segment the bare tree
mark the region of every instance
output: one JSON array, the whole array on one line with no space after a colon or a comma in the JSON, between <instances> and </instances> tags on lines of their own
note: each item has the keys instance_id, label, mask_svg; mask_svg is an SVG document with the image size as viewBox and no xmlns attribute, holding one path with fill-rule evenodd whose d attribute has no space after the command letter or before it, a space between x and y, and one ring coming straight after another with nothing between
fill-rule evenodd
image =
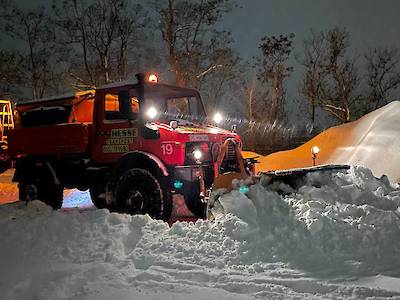
<instances>
[{"instance_id":1,"label":"bare tree","mask_svg":"<svg viewBox=\"0 0 400 300\"><path fill-rule=\"evenodd\" d=\"M259 100L260 103L258 107L263 108L258 111L258 119L262 118L266 121L274 122L275 120L282 121L285 119L285 112L284 105L286 93L285 81L294 69L288 65L288 60L292 51L294 34L289 34L291 35L267 36L263 37L260 44L261 56L256 58L257 76L262 84L263 92L262 96Z\"/></svg>"},{"instance_id":2,"label":"bare tree","mask_svg":"<svg viewBox=\"0 0 400 300\"><path fill-rule=\"evenodd\" d=\"M25 84L30 90L33 98L38 98L43 96L52 87L54 77L57 77L56 81L58 81L59 70L56 66L61 62L56 54L54 40L54 31L51 30L50 22L45 13L45 8L41 7L27 11L21 9L17 7L14 7L6 13L5 21L5 33L11 38L22 44L16 49L12 49L13 55L18 61L18 71L21 78L21 82Z\"/></svg>"},{"instance_id":3,"label":"bare tree","mask_svg":"<svg viewBox=\"0 0 400 300\"><path fill-rule=\"evenodd\" d=\"M6 15L11 5L12 0L0 0L0 16L4 18L5 16L6 18Z\"/></svg>"},{"instance_id":4,"label":"bare tree","mask_svg":"<svg viewBox=\"0 0 400 300\"><path fill-rule=\"evenodd\" d=\"M88 28L87 9L83 1L64 1L60 7L59 7L54 0L53 5L53 9L55 13L55 17L54 21L57 27L59 34L58 39L58 43L67 47L68 47L73 57L70 57L70 63L78 68L72 67L68 71L68 75L81 84L87 84L91 85L95 84L94 75L94 70L92 70L91 65L87 33ZM76 69L80 71L75 71Z\"/></svg>"},{"instance_id":5,"label":"bare tree","mask_svg":"<svg viewBox=\"0 0 400 300\"><path fill-rule=\"evenodd\" d=\"M330 113L342 123L347 122L351 120L351 110L356 106L358 101L361 100L361 95L356 93L360 80L355 64L355 59L345 58L346 52L349 46L349 33L344 29L335 28L327 32L327 48L329 54L327 68L327 74L328 78L326 82L329 83L323 87L323 104L322 108Z\"/></svg>"},{"instance_id":6,"label":"bare tree","mask_svg":"<svg viewBox=\"0 0 400 300\"><path fill-rule=\"evenodd\" d=\"M354 112L362 97L358 90L360 79L356 65L355 59L347 58L347 51L349 47L349 33L344 29L336 28L323 32L312 32L312 37L304 41L304 49L305 57L302 61L305 69L301 91L304 96L312 105L312 121L314 121L315 115L315 107L319 107L329 113L342 123L350 121Z\"/></svg>"},{"instance_id":7,"label":"bare tree","mask_svg":"<svg viewBox=\"0 0 400 300\"><path fill-rule=\"evenodd\" d=\"M141 5L137 4L133 6L125 3L118 11L117 26L116 57L117 67L116 79L121 80L126 79L129 74L134 71L135 63L132 62L136 60L136 68L139 60L138 57L134 57L135 54L141 53L141 56L145 57L150 60L144 53L149 53L150 48L146 39L145 31L149 22L147 14ZM129 55L131 51L133 54Z\"/></svg>"},{"instance_id":8,"label":"bare tree","mask_svg":"<svg viewBox=\"0 0 400 300\"><path fill-rule=\"evenodd\" d=\"M202 95L205 100L206 106L209 110L221 109L225 104L223 101L225 97L230 99L230 105L234 104L231 103L233 94L232 91L232 87L233 83L239 80L239 58L233 50L229 48L225 48L214 51L210 60L214 62L213 66L199 74L198 74L196 79L199 80L197 87L202 90Z\"/></svg>"},{"instance_id":9,"label":"bare tree","mask_svg":"<svg viewBox=\"0 0 400 300\"><path fill-rule=\"evenodd\" d=\"M160 19L159 28L167 54L167 62L174 77L177 85L200 88L205 96L205 102L208 110L212 110L219 105L220 99L226 92L230 81L233 76L235 66L238 62L238 58L231 48L232 38L230 32L216 29L221 21L224 14L230 11L234 0L168 0L161 3L156 1L153 6Z\"/></svg>"},{"instance_id":10,"label":"bare tree","mask_svg":"<svg viewBox=\"0 0 400 300\"><path fill-rule=\"evenodd\" d=\"M234 82L233 90L237 90L237 97L241 102L236 104L239 111L244 112L244 116L248 123L248 126L238 127L247 149L250 149L256 152L256 144L260 144L265 141L265 136L261 137L264 140L260 140L255 131L254 125L256 119L259 115L257 112L261 110L265 111L265 108L258 107L261 91L259 82L255 73L255 70L250 67L252 65L248 62L244 62L238 72L240 75Z\"/></svg>"},{"instance_id":11,"label":"bare tree","mask_svg":"<svg viewBox=\"0 0 400 300\"><path fill-rule=\"evenodd\" d=\"M366 97L367 101L365 106L361 108L363 114L373 110L377 109L387 103L390 93L398 88L400 84L400 65L399 67L400 57L397 48L375 48L365 55L367 74L368 91Z\"/></svg>"},{"instance_id":12,"label":"bare tree","mask_svg":"<svg viewBox=\"0 0 400 300\"><path fill-rule=\"evenodd\" d=\"M247 79L243 79L241 84L240 87L241 92L246 100L246 115L248 120L254 120L255 113L256 109L255 105L258 97L259 88L258 83L256 76L251 76L251 77Z\"/></svg>"},{"instance_id":13,"label":"bare tree","mask_svg":"<svg viewBox=\"0 0 400 300\"><path fill-rule=\"evenodd\" d=\"M297 60L305 67L302 81L302 85L299 92L308 100L311 107L311 119L312 129L315 125L316 108L321 106L321 100L322 90L324 83L326 71L325 66L325 56L324 41L325 37L323 32L312 32L312 36L304 41L304 57Z\"/></svg>"},{"instance_id":14,"label":"bare tree","mask_svg":"<svg viewBox=\"0 0 400 300\"><path fill-rule=\"evenodd\" d=\"M20 57L12 51L1 50L0 53L0 98L9 97L15 93L18 85L21 84L21 79L18 67L20 64Z\"/></svg>"},{"instance_id":15,"label":"bare tree","mask_svg":"<svg viewBox=\"0 0 400 300\"><path fill-rule=\"evenodd\" d=\"M78 0L67 0L59 4L54 1L53 8L56 16L55 22L61 34L59 43L68 46L74 55L69 61L70 65L68 74L78 87L89 87L113 81L125 79L132 68L138 69L142 57L146 57L147 49L144 40L146 36L144 29L147 23L147 14L141 5L127 0L96 0L92 1Z\"/></svg>"}]
</instances>

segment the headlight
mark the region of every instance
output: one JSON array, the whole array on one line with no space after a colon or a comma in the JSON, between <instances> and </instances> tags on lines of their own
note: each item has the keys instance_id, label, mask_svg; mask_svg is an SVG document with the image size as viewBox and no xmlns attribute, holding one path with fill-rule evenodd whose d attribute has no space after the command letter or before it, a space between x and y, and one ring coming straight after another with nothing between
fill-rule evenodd
<instances>
[{"instance_id":1,"label":"headlight","mask_svg":"<svg viewBox=\"0 0 400 300\"><path fill-rule=\"evenodd\" d=\"M201 159L203 155L201 150L200 150L197 149L193 151L193 155L196 160L200 160Z\"/></svg>"},{"instance_id":2,"label":"headlight","mask_svg":"<svg viewBox=\"0 0 400 300\"><path fill-rule=\"evenodd\" d=\"M153 119L157 116L158 113L155 107L151 107L147 110L146 114L148 118Z\"/></svg>"},{"instance_id":3,"label":"headlight","mask_svg":"<svg viewBox=\"0 0 400 300\"><path fill-rule=\"evenodd\" d=\"M222 122L223 120L223 116L219 113L215 113L214 117L213 118L214 122L218 124Z\"/></svg>"}]
</instances>

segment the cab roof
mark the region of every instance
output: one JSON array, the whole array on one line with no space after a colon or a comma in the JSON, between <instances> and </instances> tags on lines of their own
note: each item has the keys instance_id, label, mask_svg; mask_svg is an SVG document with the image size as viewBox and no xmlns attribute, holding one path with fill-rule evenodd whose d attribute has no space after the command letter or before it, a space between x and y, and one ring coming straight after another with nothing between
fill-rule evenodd
<instances>
[{"instance_id":1,"label":"cab roof","mask_svg":"<svg viewBox=\"0 0 400 300\"><path fill-rule=\"evenodd\" d=\"M72 105L83 98L94 96L95 90L88 90L74 93L70 93L26 101L17 103L16 107L26 106L49 105ZM160 83L145 83L145 93L147 97L152 97L157 98L163 96L172 97L195 96L199 96L199 92L195 89L186 88L177 86ZM131 80L125 81L112 83L98 87L96 90L110 90L121 87L134 88L138 86L136 81Z\"/></svg>"},{"instance_id":2,"label":"cab roof","mask_svg":"<svg viewBox=\"0 0 400 300\"><path fill-rule=\"evenodd\" d=\"M144 88L146 96L153 97L159 97L163 95L169 97L195 96L199 96L199 92L195 89L188 88L182 87L161 83L146 83ZM126 81L116 82L98 87L97 90L108 90L116 88L124 87L132 89L138 87L137 82L132 80L128 80Z\"/></svg>"},{"instance_id":3,"label":"cab roof","mask_svg":"<svg viewBox=\"0 0 400 300\"><path fill-rule=\"evenodd\" d=\"M16 107L28 106L47 105L72 105L77 102L78 102L84 98L85 99L90 96L94 96L95 91L93 90L88 90L86 91L82 91L74 93L69 93L61 95L54 96L31 100L26 101L17 103Z\"/></svg>"}]
</instances>

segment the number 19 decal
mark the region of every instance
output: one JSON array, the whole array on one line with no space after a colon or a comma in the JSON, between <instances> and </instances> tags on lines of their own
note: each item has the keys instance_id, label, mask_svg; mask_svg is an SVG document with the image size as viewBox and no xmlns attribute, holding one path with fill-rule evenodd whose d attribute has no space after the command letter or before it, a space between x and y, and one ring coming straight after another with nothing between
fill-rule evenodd
<instances>
[{"instance_id":1,"label":"number 19 decal","mask_svg":"<svg viewBox=\"0 0 400 300\"><path fill-rule=\"evenodd\" d=\"M172 144L162 144L161 147L163 156L164 155L172 155L173 153L173 148Z\"/></svg>"}]
</instances>

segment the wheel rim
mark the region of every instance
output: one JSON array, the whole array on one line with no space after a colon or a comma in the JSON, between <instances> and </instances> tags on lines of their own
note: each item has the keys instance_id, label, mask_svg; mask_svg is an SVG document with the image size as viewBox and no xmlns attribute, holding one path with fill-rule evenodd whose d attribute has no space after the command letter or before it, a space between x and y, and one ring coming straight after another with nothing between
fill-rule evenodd
<instances>
[{"instance_id":1,"label":"wheel rim","mask_svg":"<svg viewBox=\"0 0 400 300\"><path fill-rule=\"evenodd\" d=\"M148 200L146 196L142 191L138 190L130 190L127 196L125 201L125 205L129 212L133 214L142 214L146 213L146 209Z\"/></svg>"},{"instance_id":2,"label":"wheel rim","mask_svg":"<svg viewBox=\"0 0 400 300\"><path fill-rule=\"evenodd\" d=\"M32 184L26 186L26 200L29 201L35 200L38 199L38 190L36 186Z\"/></svg>"}]
</instances>

